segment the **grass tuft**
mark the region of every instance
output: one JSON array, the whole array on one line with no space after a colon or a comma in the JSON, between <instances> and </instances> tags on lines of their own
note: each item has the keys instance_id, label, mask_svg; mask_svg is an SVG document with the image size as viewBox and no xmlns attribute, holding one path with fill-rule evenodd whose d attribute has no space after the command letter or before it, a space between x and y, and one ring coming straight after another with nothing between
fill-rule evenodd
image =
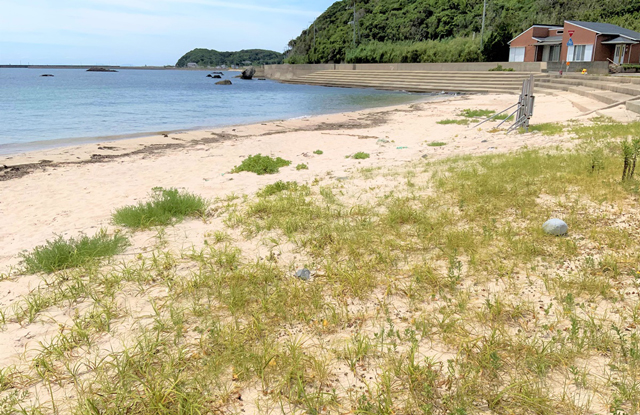
<instances>
[{"instance_id":1,"label":"grass tuft","mask_svg":"<svg viewBox=\"0 0 640 415\"><path fill-rule=\"evenodd\" d=\"M313 152L314 154L318 155L322 155L323 153L323 151L321 150L317 150Z\"/></svg>"},{"instance_id":2,"label":"grass tuft","mask_svg":"<svg viewBox=\"0 0 640 415\"><path fill-rule=\"evenodd\" d=\"M361 152L357 152L351 157L354 159L363 160L361 159L366 159L370 158L370 154L369 153Z\"/></svg>"},{"instance_id":3,"label":"grass tuft","mask_svg":"<svg viewBox=\"0 0 640 415\"><path fill-rule=\"evenodd\" d=\"M562 124L554 123L543 123L541 124L529 125L529 132L531 133L535 132L539 132L546 136L562 134L564 127ZM519 130L521 134L525 131L522 127Z\"/></svg>"},{"instance_id":4,"label":"grass tuft","mask_svg":"<svg viewBox=\"0 0 640 415\"><path fill-rule=\"evenodd\" d=\"M296 170L308 170L309 168L307 164L301 163L296 166Z\"/></svg>"},{"instance_id":5,"label":"grass tuft","mask_svg":"<svg viewBox=\"0 0 640 415\"><path fill-rule=\"evenodd\" d=\"M240 165L235 167L232 171L232 173L238 173L244 171L255 173L259 175L270 174L274 174L279 172L280 167L285 167L290 165L291 161L286 160L279 157L275 158L267 156L262 156L260 153L246 158Z\"/></svg>"},{"instance_id":6,"label":"grass tuft","mask_svg":"<svg viewBox=\"0 0 640 415\"><path fill-rule=\"evenodd\" d=\"M491 115L495 113L495 111L493 110L477 109L463 109L459 115L467 118L471 118L486 117Z\"/></svg>"},{"instance_id":7,"label":"grass tuft","mask_svg":"<svg viewBox=\"0 0 640 415\"><path fill-rule=\"evenodd\" d=\"M448 143L435 141L433 142L428 143L428 146L433 147L439 147L447 145L447 144Z\"/></svg>"},{"instance_id":8,"label":"grass tuft","mask_svg":"<svg viewBox=\"0 0 640 415\"><path fill-rule=\"evenodd\" d=\"M171 224L181 220L187 217L200 216L204 214L208 204L202 197L186 192L180 192L176 189L170 189L156 188L153 193L152 200L147 202L141 202L136 205L131 205L118 209L113 216L114 223L123 226L135 229L144 229L155 226L162 226Z\"/></svg>"},{"instance_id":9,"label":"grass tuft","mask_svg":"<svg viewBox=\"0 0 640 415\"><path fill-rule=\"evenodd\" d=\"M446 125L454 124L457 125L468 125L472 121L468 119L462 119L458 120L454 119L445 119L443 120L437 121L437 124Z\"/></svg>"},{"instance_id":10,"label":"grass tuft","mask_svg":"<svg viewBox=\"0 0 640 415\"><path fill-rule=\"evenodd\" d=\"M36 247L33 251L22 255L22 263L24 272L30 274L41 272L50 273L61 270L78 267L89 263L99 258L110 257L122 252L130 243L125 236L118 234L111 236L107 235L106 230L102 230L93 237L83 236L78 239L71 238L66 240L61 236L54 240L48 241L44 245Z\"/></svg>"},{"instance_id":11,"label":"grass tuft","mask_svg":"<svg viewBox=\"0 0 640 415\"><path fill-rule=\"evenodd\" d=\"M294 181L289 181L285 182L281 181L276 182L266 186L256 194L261 197L266 197L271 196L284 191L297 191L299 187L298 183Z\"/></svg>"}]
</instances>

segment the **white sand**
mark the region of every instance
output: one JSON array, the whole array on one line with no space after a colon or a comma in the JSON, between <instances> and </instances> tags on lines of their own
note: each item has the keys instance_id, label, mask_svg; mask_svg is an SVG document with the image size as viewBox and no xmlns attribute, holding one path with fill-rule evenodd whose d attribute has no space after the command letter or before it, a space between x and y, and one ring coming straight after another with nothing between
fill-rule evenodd
<instances>
[{"instance_id":1,"label":"white sand","mask_svg":"<svg viewBox=\"0 0 640 415\"><path fill-rule=\"evenodd\" d=\"M208 198L220 197L231 193L248 194L276 180L309 181L320 175L347 176L350 169L357 167L394 165L422 157L441 158L455 155L510 151L525 146L545 146L571 143L567 138L542 136L538 134L509 134L488 132L498 124L491 121L476 129L458 125L439 125L437 121L453 117L464 108L477 108L503 110L517 101L516 95L478 95L453 98L438 102L426 102L402 106L284 121L173 134L166 138L159 136L86 145L0 157L0 164L11 166L47 160L55 162L75 162L89 159L92 154L125 154L155 144L180 144L184 147L155 152L129 155L106 162L82 164L64 164L35 171L23 177L0 182L0 272L6 272L19 262L18 253L41 244L57 235L76 236L81 233L92 234L102 227L109 227L111 214L115 208L147 198L151 189L157 186L183 188ZM538 95L532 123L567 121L583 113L570 101L580 101L579 108L596 109L603 104L570 94L559 96ZM251 173L231 174L227 173L245 157L256 153L282 157L292 161L292 166L281 169L280 174L260 176ZM619 107L604 112L619 119L630 120L637 116ZM226 134L232 137L216 143L199 143L201 139L212 139L212 133ZM344 157L359 151L372 153L370 159L359 161ZM431 141L442 141L449 144L442 147L429 147ZM308 163L309 170L295 171L298 163ZM323 149L324 155L314 155L313 150ZM378 139L389 140L387 144L379 143ZM98 147L113 147L101 151Z\"/></svg>"}]
</instances>

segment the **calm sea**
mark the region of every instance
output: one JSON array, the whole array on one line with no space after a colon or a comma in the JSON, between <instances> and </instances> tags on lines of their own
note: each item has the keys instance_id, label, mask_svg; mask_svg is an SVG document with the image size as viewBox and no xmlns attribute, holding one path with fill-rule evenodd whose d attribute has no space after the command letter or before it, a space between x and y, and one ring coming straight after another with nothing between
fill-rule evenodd
<instances>
[{"instance_id":1,"label":"calm sea","mask_svg":"<svg viewBox=\"0 0 640 415\"><path fill-rule=\"evenodd\" d=\"M60 70L44 69L0 69L0 155L87 142L94 142L111 136L132 136L137 134L221 126L339 112L406 103L415 100L419 97L409 93L282 84L272 81L245 81L233 78L238 72L226 72L223 78L232 80L233 86L219 86L203 71L143 70L122 70L116 73L100 73L69 69ZM47 72L55 77L40 77Z\"/></svg>"}]
</instances>

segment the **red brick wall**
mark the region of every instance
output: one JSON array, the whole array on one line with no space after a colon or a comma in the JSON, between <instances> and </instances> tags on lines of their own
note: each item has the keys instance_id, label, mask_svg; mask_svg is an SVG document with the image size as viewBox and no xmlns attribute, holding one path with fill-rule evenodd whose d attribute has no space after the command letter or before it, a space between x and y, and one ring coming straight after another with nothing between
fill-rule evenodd
<instances>
[{"instance_id":1,"label":"red brick wall","mask_svg":"<svg viewBox=\"0 0 640 415\"><path fill-rule=\"evenodd\" d=\"M562 62L567 60L567 49L568 51L567 43L570 38L568 31L573 29L575 32L572 37L574 45L578 45L595 44L596 37L596 33L592 31L579 27L569 23L565 22L562 44L561 54L560 58ZM597 54L597 46L593 46L595 47Z\"/></svg>"},{"instance_id":2,"label":"red brick wall","mask_svg":"<svg viewBox=\"0 0 640 415\"><path fill-rule=\"evenodd\" d=\"M535 62L535 57L536 47L533 45L537 42L533 40L533 36L534 30L539 28L532 27L517 38L511 42L510 47L525 47L525 55L524 62Z\"/></svg>"}]
</instances>

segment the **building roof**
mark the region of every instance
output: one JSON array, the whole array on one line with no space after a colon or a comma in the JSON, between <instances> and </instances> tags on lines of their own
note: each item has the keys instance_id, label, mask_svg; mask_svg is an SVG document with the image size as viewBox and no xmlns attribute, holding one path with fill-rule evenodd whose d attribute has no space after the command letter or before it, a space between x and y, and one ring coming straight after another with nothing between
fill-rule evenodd
<instances>
[{"instance_id":1,"label":"building roof","mask_svg":"<svg viewBox=\"0 0 640 415\"><path fill-rule=\"evenodd\" d=\"M509 44L514 40L521 36L532 28L535 27L540 27L550 29L559 29L563 28L563 26L555 25L535 24L529 28L521 33L507 43Z\"/></svg>"},{"instance_id":2,"label":"building roof","mask_svg":"<svg viewBox=\"0 0 640 415\"><path fill-rule=\"evenodd\" d=\"M622 44L637 44L638 42L623 36L619 36L615 38L600 43L605 44L615 44L613 45Z\"/></svg>"},{"instance_id":3,"label":"building roof","mask_svg":"<svg viewBox=\"0 0 640 415\"><path fill-rule=\"evenodd\" d=\"M599 34L608 35L623 36L630 39L635 40L640 40L640 33L627 29L621 27L616 25L605 23L584 22L580 21L567 21L565 22L577 26L590 30Z\"/></svg>"},{"instance_id":4,"label":"building roof","mask_svg":"<svg viewBox=\"0 0 640 415\"><path fill-rule=\"evenodd\" d=\"M534 37L532 38L538 41L538 45L554 45L561 44L562 42L563 37L559 35L558 36L538 37Z\"/></svg>"}]
</instances>

